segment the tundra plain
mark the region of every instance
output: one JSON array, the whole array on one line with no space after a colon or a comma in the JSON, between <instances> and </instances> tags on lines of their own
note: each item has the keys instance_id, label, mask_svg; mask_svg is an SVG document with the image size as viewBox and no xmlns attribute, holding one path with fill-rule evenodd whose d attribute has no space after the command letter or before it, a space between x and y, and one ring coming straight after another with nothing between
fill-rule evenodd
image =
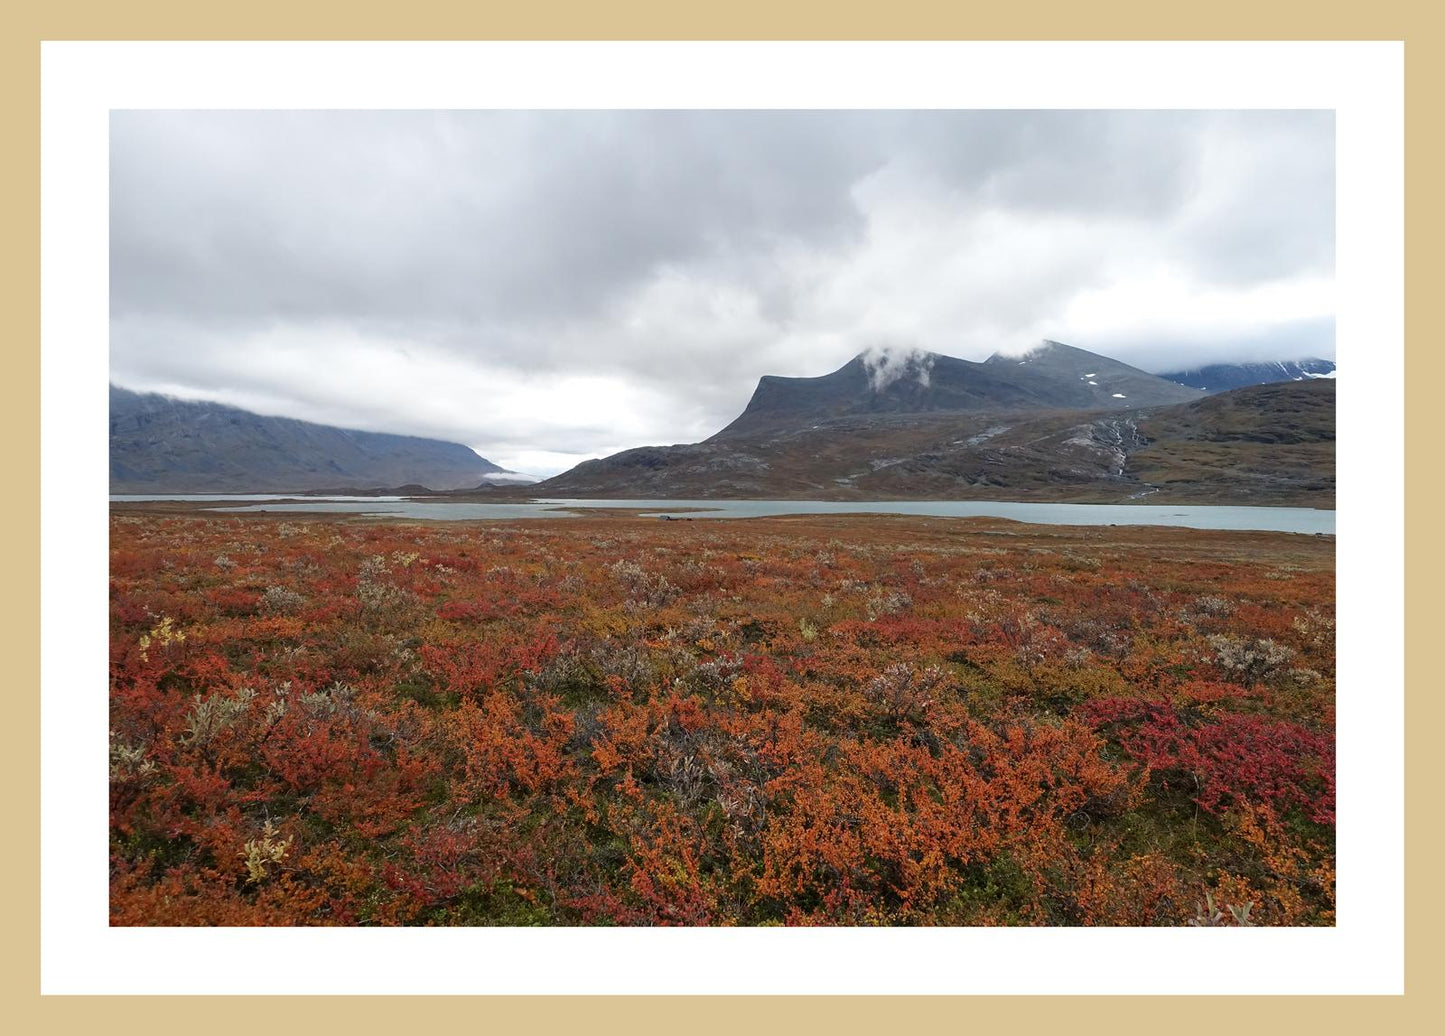
<instances>
[{"instance_id":1,"label":"tundra plain","mask_svg":"<svg viewBox=\"0 0 1445 1036\"><path fill-rule=\"evenodd\" d=\"M110 517L110 913L114 925L1328 925L1334 923L1334 537L1133 527L1028 526L1000 520L816 516L676 523L605 514L564 521L429 524L286 516L218 516L129 508Z\"/></svg>"}]
</instances>

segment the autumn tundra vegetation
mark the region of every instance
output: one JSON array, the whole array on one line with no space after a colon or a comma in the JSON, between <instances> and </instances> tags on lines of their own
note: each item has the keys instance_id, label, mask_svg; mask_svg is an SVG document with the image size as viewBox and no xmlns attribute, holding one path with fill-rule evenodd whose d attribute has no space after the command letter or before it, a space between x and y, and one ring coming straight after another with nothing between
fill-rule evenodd
<instances>
[{"instance_id":1,"label":"autumn tundra vegetation","mask_svg":"<svg viewBox=\"0 0 1445 1036\"><path fill-rule=\"evenodd\" d=\"M841 516L669 522L615 515L507 523L416 523L163 513L117 507L110 521L110 912L113 925L1328 925L1334 923L1334 537L1156 528L1031 526L995 520Z\"/></svg>"}]
</instances>

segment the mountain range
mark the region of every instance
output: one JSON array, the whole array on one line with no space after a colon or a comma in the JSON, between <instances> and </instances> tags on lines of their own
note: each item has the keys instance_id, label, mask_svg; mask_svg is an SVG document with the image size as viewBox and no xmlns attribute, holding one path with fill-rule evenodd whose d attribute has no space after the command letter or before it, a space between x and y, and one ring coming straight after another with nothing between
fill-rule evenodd
<instances>
[{"instance_id":1,"label":"mountain range","mask_svg":"<svg viewBox=\"0 0 1445 1036\"><path fill-rule=\"evenodd\" d=\"M1210 392L1215 392L1261 384L1335 377L1336 362L1317 358L1308 358L1302 360L1228 364L1214 364L1192 369L1163 373L1160 377L1184 385Z\"/></svg>"},{"instance_id":2,"label":"mountain range","mask_svg":"<svg viewBox=\"0 0 1445 1036\"><path fill-rule=\"evenodd\" d=\"M227 405L137 393L112 385L110 389L110 493L209 492L300 492L316 490L372 489L412 484L436 491L527 479L506 471L463 445L425 438L345 429L288 418L265 416Z\"/></svg>"},{"instance_id":3,"label":"mountain range","mask_svg":"<svg viewBox=\"0 0 1445 1036\"><path fill-rule=\"evenodd\" d=\"M587 462L540 483L504 470L458 443L345 429L250 413L233 407L111 389L111 492L292 492L384 489L501 495L618 498L1008 499L1107 502L1248 503L1334 507L1334 365L1331 361L1222 365L1158 376L1107 357L1053 341L1020 355L996 354L979 363L923 351L862 353L831 373L815 377L762 377L742 414L704 442L635 448Z\"/></svg>"},{"instance_id":4,"label":"mountain range","mask_svg":"<svg viewBox=\"0 0 1445 1036\"><path fill-rule=\"evenodd\" d=\"M861 354L830 374L812 378L763 377L741 416L701 443L636 448L581 464L534 487L537 493L558 497L644 498L993 499L1287 504L1334 507L1334 381L1319 379L1245 388L1218 396L1063 343L1047 342L1029 353L972 362L932 353Z\"/></svg>"}]
</instances>

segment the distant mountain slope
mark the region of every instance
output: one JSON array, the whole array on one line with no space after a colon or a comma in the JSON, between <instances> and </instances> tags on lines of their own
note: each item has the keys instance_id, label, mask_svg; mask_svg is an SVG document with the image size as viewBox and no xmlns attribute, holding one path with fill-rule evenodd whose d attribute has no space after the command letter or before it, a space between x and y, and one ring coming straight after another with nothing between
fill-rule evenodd
<instances>
[{"instance_id":1,"label":"distant mountain slope","mask_svg":"<svg viewBox=\"0 0 1445 1036\"><path fill-rule=\"evenodd\" d=\"M1290 361L1208 365L1200 368L1163 373L1158 377L1187 386L1211 392L1227 391L1236 388L1286 381L1299 381L1335 377L1336 367L1335 361L1312 358Z\"/></svg>"},{"instance_id":2,"label":"distant mountain slope","mask_svg":"<svg viewBox=\"0 0 1445 1036\"><path fill-rule=\"evenodd\" d=\"M1334 507L1334 383L1324 380L1250 388L1206 398L1189 389L1189 402L1127 410L1025 408L852 414L788 426L776 418L748 430L736 428L698 444L639 448L584 463L535 487L549 496L636 498L995 499L1279 504Z\"/></svg>"},{"instance_id":3,"label":"distant mountain slope","mask_svg":"<svg viewBox=\"0 0 1445 1036\"><path fill-rule=\"evenodd\" d=\"M1287 381L1246 387L1210 396L1190 404L1160 410L1139 422L1139 432L1148 444L1131 453L1128 468L1135 477L1157 489L1161 499L1227 494L1241 503L1271 503L1284 496L1304 505L1334 507L1336 382L1328 378L1301 382Z\"/></svg>"},{"instance_id":4,"label":"distant mountain slope","mask_svg":"<svg viewBox=\"0 0 1445 1036\"><path fill-rule=\"evenodd\" d=\"M475 487L506 473L464 445L423 438L343 429L293 419L263 416L217 403L179 400L156 394L140 394L111 385L110 394L110 492L293 492L419 484L436 490Z\"/></svg>"},{"instance_id":5,"label":"distant mountain slope","mask_svg":"<svg viewBox=\"0 0 1445 1036\"><path fill-rule=\"evenodd\" d=\"M763 376L743 414L708 441L722 441L800 429L810 424L845 417L882 414L1057 409L1127 409L1195 399L1196 392L1113 359L1055 342L1048 342L1020 356L995 355L980 363L932 353L859 355L831 374L810 378Z\"/></svg>"},{"instance_id":6,"label":"distant mountain slope","mask_svg":"<svg viewBox=\"0 0 1445 1036\"><path fill-rule=\"evenodd\" d=\"M1140 369L1096 353L1047 340L1039 347L1021 356L993 354L984 365L1001 368L1050 406L1082 409L1134 409L1192 400L1197 396L1176 384Z\"/></svg>"}]
</instances>

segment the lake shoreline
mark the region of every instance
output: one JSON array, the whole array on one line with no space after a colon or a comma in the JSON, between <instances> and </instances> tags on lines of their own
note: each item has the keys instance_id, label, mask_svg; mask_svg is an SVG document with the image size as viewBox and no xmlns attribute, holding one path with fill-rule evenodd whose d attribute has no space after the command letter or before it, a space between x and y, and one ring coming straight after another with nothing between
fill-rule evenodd
<instances>
[{"instance_id":1,"label":"lake shoreline","mask_svg":"<svg viewBox=\"0 0 1445 1036\"><path fill-rule=\"evenodd\" d=\"M1005 501L896 501L592 499L534 498L529 503L481 503L404 498L313 497L251 494L228 497L178 494L140 499L137 493L111 500L112 508L222 515L323 515L389 520L455 521L506 521L622 517L647 519L712 521L786 517L844 516L857 517L988 518L1032 524L1092 527L1133 526L1334 535L1334 511L1305 508L1124 504L1076 504Z\"/></svg>"}]
</instances>

